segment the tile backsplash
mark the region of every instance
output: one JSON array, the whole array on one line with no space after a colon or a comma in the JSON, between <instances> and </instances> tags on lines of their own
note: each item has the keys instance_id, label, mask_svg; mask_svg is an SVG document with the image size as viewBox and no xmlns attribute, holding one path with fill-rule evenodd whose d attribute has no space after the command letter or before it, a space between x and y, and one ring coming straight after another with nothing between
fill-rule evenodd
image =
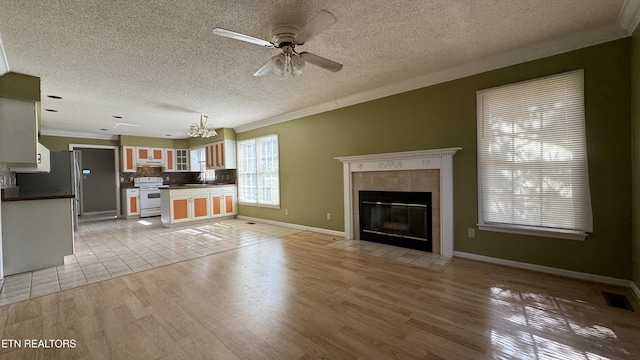
<instances>
[{"instance_id":1,"label":"tile backsplash","mask_svg":"<svg viewBox=\"0 0 640 360\"><path fill-rule=\"evenodd\" d=\"M136 173L120 173L121 183L121 187L133 186L133 179L139 177L162 177L164 180L164 184L176 184L193 183L202 182L199 180L200 172L163 172L161 167L139 166ZM228 184L235 184L237 181L237 173L235 169L230 170L215 170L215 180L209 182L211 183Z\"/></svg>"},{"instance_id":2,"label":"tile backsplash","mask_svg":"<svg viewBox=\"0 0 640 360\"><path fill-rule=\"evenodd\" d=\"M12 187L16 185L16 179L15 172L10 171L10 169L8 165L4 164L0 164L0 188L3 188Z\"/></svg>"}]
</instances>

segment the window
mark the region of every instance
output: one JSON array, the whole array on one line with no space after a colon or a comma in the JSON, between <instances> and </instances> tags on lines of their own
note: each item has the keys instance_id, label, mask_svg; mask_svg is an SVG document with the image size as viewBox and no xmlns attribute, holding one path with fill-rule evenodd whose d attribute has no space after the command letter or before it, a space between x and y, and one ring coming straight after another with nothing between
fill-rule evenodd
<instances>
[{"instance_id":1,"label":"window","mask_svg":"<svg viewBox=\"0 0 640 360\"><path fill-rule=\"evenodd\" d=\"M259 205L279 207L280 203L279 180L279 165L278 134L266 136L237 142L238 162L238 198L239 202Z\"/></svg>"},{"instance_id":2,"label":"window","mask_svg":"<svg viewBox=\"0 0 640 360\"><path fill-rule=\"evenodd\" d=\"M483 90L477 92L478 120L478 135L479 229L486 230L573 239L584 239L587 232L592 232L592 217L588 175L585 132L583 71L579 70L544 78Z\"/></svg>"},{"instance_id":3,"label":"window","mask_svg":"<svg viewBox=\"0 0 640 360\"><path fill-rule=\"evenodd\" d=\"M204 147L200 148L190 149L191 167L191 172L200 172L200 179L209 180L215 180L215 170L206 168L206 157L205 149Z\"/></svg>"}]
</instances>

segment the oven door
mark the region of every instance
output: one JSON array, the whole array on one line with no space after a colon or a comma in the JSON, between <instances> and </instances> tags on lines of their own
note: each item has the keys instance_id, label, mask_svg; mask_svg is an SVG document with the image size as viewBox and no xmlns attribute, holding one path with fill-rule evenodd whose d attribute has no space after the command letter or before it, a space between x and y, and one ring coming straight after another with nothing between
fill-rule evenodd
<instances>
[{"instance_id":1,"label":"oven door","mask_svg":"<svg viewBox=\"0 0 640 360\"><path fill-rule=\"evenodd\" d=\"M161 194L160 189L156 188L140 188L140 205L141 217L155 216L159 216L161 212Z\"/></svg>"}]
</instances>

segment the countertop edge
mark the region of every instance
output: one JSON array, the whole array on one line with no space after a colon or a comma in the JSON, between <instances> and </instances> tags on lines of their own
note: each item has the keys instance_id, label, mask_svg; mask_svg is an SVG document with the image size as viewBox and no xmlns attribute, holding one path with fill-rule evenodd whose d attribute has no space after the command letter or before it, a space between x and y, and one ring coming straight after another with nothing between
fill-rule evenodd
<instances>
[{"instance_id":1,"label":"countertop edge","mask_svg":"<svg viewBox=\"0 0 640 360\"><path fill-rule=\"evenodd\" d=\"M11 197L7 198L3 197L0 200L0 202L27 201L38 200L42 200L65 199L71 199L75 198L75 196L71 194L67 194L69 195L63 195L41 196L27 196Z\"/></svg>"}]
</instances>

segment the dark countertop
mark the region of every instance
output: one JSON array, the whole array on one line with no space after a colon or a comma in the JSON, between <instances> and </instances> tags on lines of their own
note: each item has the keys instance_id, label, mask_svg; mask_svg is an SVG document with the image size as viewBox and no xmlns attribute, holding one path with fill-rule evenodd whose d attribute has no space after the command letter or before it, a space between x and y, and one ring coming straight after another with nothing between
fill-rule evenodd
<instances>
[{"instance_id":1,"label":"dark countertop","mask_svg":"<svg viewBox=\"0 0 640 360\"><path fill-rule=\"evenodd\" d=\"M237 186L237 184L172 184L167 188L163 188L160 190L168 190L187 189L211 188L213 188L223 186Z\"/></svg>"},{"instance_id":2,"label":"dark countertop","mask_svg":"<svg viewBox=\"0 0 640 360\"><path fill-rule=\"evenodd\" d=\"M43 193L37 193L19 194L19 196L14 196L4 197L4 191L2 191L0 202L20 201L39 200L64 199L72 199L76 197L72 194L59 194L55 195Z\"/></svg>"}]
</instances>

